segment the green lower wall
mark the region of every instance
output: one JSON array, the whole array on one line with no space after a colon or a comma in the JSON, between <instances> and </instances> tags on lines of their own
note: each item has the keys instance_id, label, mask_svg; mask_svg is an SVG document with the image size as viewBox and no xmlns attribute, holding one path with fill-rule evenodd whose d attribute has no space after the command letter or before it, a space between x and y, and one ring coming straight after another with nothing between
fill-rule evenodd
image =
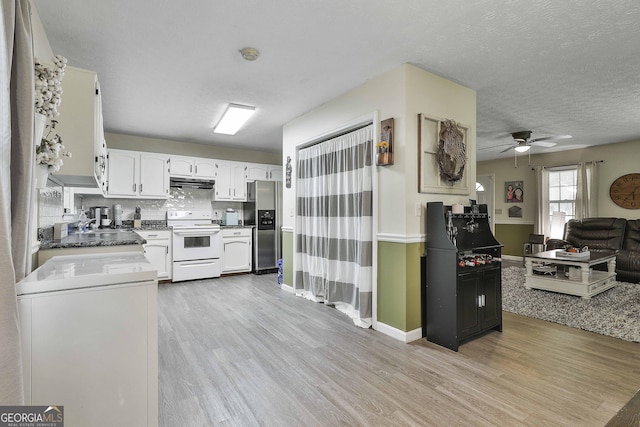
<instances>
[{"instance_id":1,"label":"green lower wall","mask_svg":"<svg viewBox=\"0 0 640 427\"><path fill-rule=\"evenodd\" d=\"M528 241L530 234L534 233L534 226L531 224L495 224L495 237L500 243L504 245L502 252L503 255L522 256L523 243Z\"/></svg>"},{"instance_id":2,"label":"green lower wall","mask_svg":"<svg viewBox=\"0 0 640 427\"><path fill-rule=\"evenodd\" d=\"M378 285L377 289L378 301L377 320L380 322L405 332L413 330L421 327L420 269L420 258L424 251L424 243L406 243L378 242ZM282 232L283 283L293 287L293 242L294 234L290 232Z\"/></svg>"},{"instance_id":3,"label":"green lower wall","mask_svg":"<svg viewBox=\"0 0 640 427\"><path fill-rule=\"evenodd\" d=\"M293 236L294 236L293 232L287 231L282 231L282 249L283 271L283 283L289 286L293 287Z\"/></svg>"},{"instance_id":4,"label":"green lower wall","mask_svg":"<svg viewBox=\"0 0 640 427\"><path fill-rule=\"evenodd\" d=\"M424 250L424 243L408 243L378 242L378 302L377 321L403 331L410 331L421 327L420 273L420 258Z\"/></svg>"}]
</instances>

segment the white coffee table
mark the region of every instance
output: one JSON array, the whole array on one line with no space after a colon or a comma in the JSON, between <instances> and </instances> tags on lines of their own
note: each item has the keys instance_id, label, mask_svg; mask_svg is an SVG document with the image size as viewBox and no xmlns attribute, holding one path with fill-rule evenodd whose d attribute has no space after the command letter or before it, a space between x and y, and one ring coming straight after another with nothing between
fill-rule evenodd
<instances>
[{"instance_id":1,"label":"white coffee table","mask_svg":"<svg viewBox=\"0 0 640 427\"><path fill-rule=\"evenodd\" d=\"M569 259L557 255L562 250L552 250L529 255L525 257L526 272L525 277L525 285L527 289L535 288L578 296L587 299L616 286L615 259L615 254L610 255L591 253L588 259ZM555 274L534 274L534 264L552 264L557 267L564 266L570 266L580 268L580 274L572 280L568 277L558 268ZM607 271L591 270L592 266L607 263Z\"/></svg>"}]
</instances>

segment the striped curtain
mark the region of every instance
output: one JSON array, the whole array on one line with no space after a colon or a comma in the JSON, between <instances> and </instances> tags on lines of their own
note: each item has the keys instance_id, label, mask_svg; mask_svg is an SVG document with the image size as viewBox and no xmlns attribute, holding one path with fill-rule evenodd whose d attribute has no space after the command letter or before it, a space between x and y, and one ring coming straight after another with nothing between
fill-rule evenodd
<instances>
[{"instance_id":1,"label":"striped curtain","mask_svg":"<svg viewBox=\"0 0 640 427\"><path fill-rule=\"evenodd\" d=\"M352 318L356 325L367 328L371 326L372 298L372 245L373 229L372 206L372 187L373 125L365 127L299 151L298 157L297 180L296 259L296 271L295 284L296 294L314 301L332 305Z\"/></svg>"}]
</instances>

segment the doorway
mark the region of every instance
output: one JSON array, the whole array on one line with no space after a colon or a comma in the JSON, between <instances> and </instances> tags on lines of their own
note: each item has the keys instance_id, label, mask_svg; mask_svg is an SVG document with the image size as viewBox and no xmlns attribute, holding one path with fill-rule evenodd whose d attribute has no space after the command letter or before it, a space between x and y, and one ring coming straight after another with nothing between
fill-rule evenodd
<instances>
[{"instance_id":1,"label":"doorway","mask_svg":"<svg viewBox=\"0 0 640 427\"><path fill-rule=\"evenodd\" d=\"M495 233L494 223L495 205L495 177L494 173L489 175L478 175L476 182L476 195L477 203L487 205L487 211L489 215L489 223L492 233Z\"/></svg>"}]
</instances>

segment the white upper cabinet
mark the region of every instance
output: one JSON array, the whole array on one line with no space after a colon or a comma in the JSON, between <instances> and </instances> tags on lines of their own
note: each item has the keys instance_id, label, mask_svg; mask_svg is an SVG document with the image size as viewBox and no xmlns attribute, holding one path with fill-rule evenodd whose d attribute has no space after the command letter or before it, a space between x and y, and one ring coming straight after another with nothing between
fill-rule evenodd
<instances>
[{"instance_id":1,"label":"white upper cabinet","mask_svg":"<svg viewBox=\"0 0 640 427\"><path fill-rule=\"evenodd\" d=\"M215 168L216 162L214 159L177 156L171 156L170 161L169 174L173 177L199 178L206 179L214 179L216 171Z\"/></svg>"},{"instance_id":2,"label":"white upper cabinet","mask_svg":"<svg viewBox=\"0 0 640 427\"><path fill-rule=\"evenodd\" d=\"M261 164L247 164L247 181L251 182L258 180L268 180L268 170L267 165Z\"/></svg>"},{"instance_id":3,"label":"white upper cabinet","mask_svg":"<svg viewBox=\"0 0 640 427\"><path fill-rule=\"evenodd\" d=\"M249 163L247 165L246 180L250 182L258 180L267 181L282 181L282 167L278 165L259 164Z\"/></svg>"},{"instance_id":4,"label":"white upper cabinet","mask_svg":"<svg viewBox=\"0 0 640 427\"><path fill-rule=\"evenodd\" d=\"M139 196L146 198L167 198L169 194L168 156L154 153L140 153L140 181Z\"/></svg>"},{"instance_id":5,"label":"white upper cabinet","mask_svg":"<svg viewBox=\"0 0 640 427\"><path fill-rule=\"evenodd\" d=\"M111 149L108 153L108 174L107 197L155 198L169 198L169 183L167 163L169 156L160 154Z\"/></svg>"},{"instance_id":6,"label":"white upper cabinet","mask_svg":"<svg viewBox=\"0 0 640 427\"><path fill-rule=\"evenodd\" d=\"M67 66L62 83L62 102L59 108L60 115L54 119L59 122L54 132L60 135L66 150L72 153L72 157L65 157L60 171L53 174L62 183L68 185L91 187L96 185L101 186L104 173L106 145L104 141L100 87L95 72Z\"/></svg>"},{"instance_id":7,"label":"white upper cabinet","mask_svg":"<svg viewBox=\"0 0 640 427\"><path fill-rule=\"evenodd\" d=\"M139 164L140 158L137 152L117 150L111 149L108 153L108 176L107 195L112 196L124 196L133 197L138 195L138 191L137 184L138 184Z\"/></svg>"},{"instance_id":8,"label":"white upper cabinet","mask_svg":"<svg viewBox=\"0 0 640 427\"><path fill-rule=\"evenodd\" d=\"M197 158L194 161L194 177L198 178L215 179L216 169L215 167L216 163L215 159Z\"/></svg>"},{"instance_id":9,"label":"white upper cabinet","mask_svg":"<svg viewBox=\"0 0 640 427\"><path fill-rule=\"evenodd\" d=\"M179 177L191 177L193 173L193 159L188 157L183 157L171 156L169 166L169 175Z\"/></svg>"},{"instance_id":10,"label":"white upper cabinet","mask_svg":"<svg viewBox=\"0 0 640 427\"><path fill-rule=\"evenodd\" d=\"M214 200L219 201L246 201L247 197L246 190L246 167L245 163L225 161L216 161L216 170L215 183Z\"/></svg>"},{"instance_id":11,"label":"white upper cabinet","mask_svg":"<svg viewBox=\"0 0 640 427\"><path fill-rule=\"evenodd\" d=\"M282 166L277 165L275 166L269 166L268 169L268 176L269 176L268 180L273 181L282 181L283 177Z\"/></svg>"}]
</instances>

